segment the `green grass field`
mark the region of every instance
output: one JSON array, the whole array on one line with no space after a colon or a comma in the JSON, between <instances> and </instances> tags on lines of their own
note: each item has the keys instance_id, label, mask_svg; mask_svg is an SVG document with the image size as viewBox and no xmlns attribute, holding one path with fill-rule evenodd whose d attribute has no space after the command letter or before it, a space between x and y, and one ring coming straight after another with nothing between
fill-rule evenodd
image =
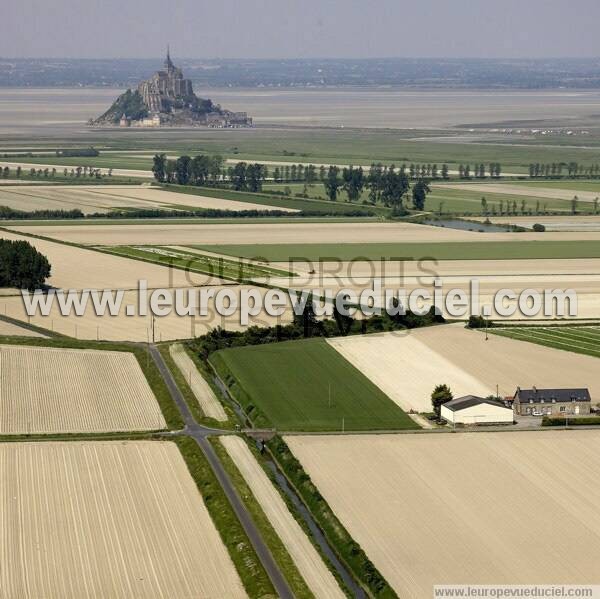
<instances>
[{"instance_id":1,"label":"green grass field","mask_svg":"<svg viewBox=\"0 0 600 599\"><path fill-rule=\"evenodd\" d=\"M591 147L572 147L573 138L568 139L569 147L543 140L520 140L518 145L504 140L482 140L474 135L472 140L452 140L452 134L447 131L348 128L344 129L322 128L292 128L258 127L256 129L223 131L219 130L169 131L92 131L85 142L98 147L105 147L118 151L114 153L103 152L97 159L44 157L38 158L19 158L21 162L89 165L102 168L115 167L137 169L151 168L151 153L159 151L171 154L219 153L225 157L239 160L329 163L333 164L348 163L368 165L374 161L397 164L415 162L447 163L451 169L462 163L501 162L505 172L527 173L530 162L547 163L577 161L582 164L597 161L598 150ZM56 140L56 146L65 146L70 140ZM464 131L457 131L458 135L464 136Z\"/></svg>"},{"instance_id":2,"label":"green grass field","mask_svg":"<svg viewBox=\"0 0 600 599\"><path fill-rule=\"evenodd\" d=\"M490 332L502 336L534 343L541 345L596 357L600 357L600 327L563 326L519 327L499 329L490 328Z\"/></svg>"},{"instance_id":3,"label":"green grass field","mask_svg":"<svg viewBox=\"0 0 600 599\"><path fill-rule=\"evenodd\" d=\"M256 426L273 426L280 431L334 431L411 429L419 427L379 389L322 339L309 339L223 350L212 354L209 360Z\"/></svg>"},{"instance_id":4,"label":"green grass field","mask_svg":"<svg viewBox=\"0 0 600 599\"><path fill-rule=\"evenodd\" d=\"M359 259L377 260L381 259L410 260L428 259L445 260L485 260L595 258L600 257L600 244L596 241L543 241L543 232L539 241L484 242L486 241L426 243L320 244L299 244L227 245L193 246L204 250L231 256L275 262L285 262L302 259L314 261L323 260L340 260L347 261ZM487 235L480 232L481 237Z\"/></svg>"},{"instance_id":5,"label":"green grass field","mask_svg":"<svg viewBox=\"0 0 600 599\"><path fill-rule=\"evenodd\" d=\"M506 193L459 190L446 187L441 182L436 182L427 198L424 210L436 213L441 212L445 214L482 214L481 198L485 196L489 211L494 205L498 211L501 204L504 208L516 202L518 212L522 212L522 204L524 200L525 213L531 213L551 211L570 213L571 209L570 200L540 198L535 195L535 188L553 188L573 190L574 195L579 191L597 191L600 195L600 181L558 181L541 182L520 181L509 180L506 184L531 186L531 195L523 196ZM299 182L289 184L267 184L264 191L273 190L283 191L287 187L291 188L292 194L301 193L304 189L304 185ZM326 200L325 190L322 183L317 183L307 188L308 195L315 198ZM580 214L593 214L593 204L589 202L580 202L577 209ZM332 205L346 205L346 193L340 192L337 203ZM369 191L364 190L358 203L352 205L362 207L360 203L368 200ZM480 184L488 183L496 185L502 182L486 180L473 182ZM410 208L410 197L408 203Z\"/></svg>"}]
</instances>

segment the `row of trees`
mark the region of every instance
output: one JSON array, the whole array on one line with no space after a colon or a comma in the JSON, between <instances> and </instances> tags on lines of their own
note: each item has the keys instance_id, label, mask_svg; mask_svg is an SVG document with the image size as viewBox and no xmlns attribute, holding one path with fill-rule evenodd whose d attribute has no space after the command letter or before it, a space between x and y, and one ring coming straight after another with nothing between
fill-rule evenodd
<instances>
[{"instance_id":1,"label":"row of trees","mask_svg":"<svg viewBox=\"0 0 600 599\"><path fill-rule=\"evenodd\" d=\"M373 204L380 203L397 211L402 211L405 207L405 202L411 188L409 177L404 168L397 169L392 165L388 167L380 164L371 165L369 172L365 173L362 167L355 168L352 166L341 169L336 166L330 166L325 179L323 183L327 197L332 201L336 201L340 191L346 192L348 202L357 202L366 188L369 193L369 203ZM413 208L420 210L424 209L426 197L430 190L427 180L421 179L416 182L412 189L412 200Z\"/></svg>"},{"instance_id":2,"label":"row of trees","mask_svg":"<svg viewBox=\"0 0 600 599\"><path fill-rule=\"evenodd\" d=\"M534 208L531 208L524 198L518 204L516 200L508 201L500 200L499 204L490 204L484 196L481 200L481 211L484 216L501 215L533 215L544 214L548 212L546 203L541 204L540 200L537 200ZM579 211L579 199L576 194L570 202L571 214L576 215ZM597 196L592 203L593 214L596 215L599 213L599 199Z\"/></svg>"},{"instance_id":3,"label":"row of trees","mask_svg":"<svg viewBox=\"0 0 600 599\"><path fill-rule=\"evenodd\" d=\"M529 166L529 178L546 178L548 179L565 177L570 178L584 177L582 178L600 178L600 164L595 164L586 166L580 165L576 162L545 163L531 163Z\"/></svg>"},{"instance_id":4,"label":"row of trees","mask_svg":"<svg viewBox=\"0 0 600 599\"><path fill-rule=\"evenodd\" d=\"M15 241L0 239L0 287L13 287L33 291L42 287L46 280L50 276L51 268L50 264L46 257L35 249L31 244L25 241Z\"/></svg>"},{"instance_id":5,"label":"row of trees","mask_svg":"<svg viewBox=\"0 0 600 599\"><path fill-rule=\"evenodd\" d=\"M472 170L470 164L460 164L458 168L458 174L459 178L464 179L478 178L482 179L487 177L488 175L492 178L497 178L501 177L502 167L500 163L490 163L486 172L486 165L482 163L479 164L475 164Z\"/></svg>"},{"instance_id":6,"label":"row of trees","mask_svg":"<svg viewBox=\"0 0 600 599\"><path fill-rule=\"evenodd\" d=\"M18 180L25 174L31 178L55 178L57 175L66 178L80 178L84 177L100 179L102 174L100 169L84 166L73 168L63 168L61 175L56 168L37 168L24 169L20 166L16 166L15 175ZM11 170L8 166L0 169L3 178L6 179L10 178ZM112 177L113 170L111 167L107 172L108 176Z\"/></svg>"}]
</instances>

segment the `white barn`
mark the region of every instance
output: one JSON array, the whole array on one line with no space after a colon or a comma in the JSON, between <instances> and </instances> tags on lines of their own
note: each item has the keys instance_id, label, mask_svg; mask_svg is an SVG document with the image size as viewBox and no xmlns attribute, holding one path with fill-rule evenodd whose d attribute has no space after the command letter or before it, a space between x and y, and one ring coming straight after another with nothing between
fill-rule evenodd
<instances>
[{"instance_id":1,"label":"white barn","mask_svg":"<svg viewBox=\"0 0 600 599\"><path fill-rule=\"evenodd\" d=\"M496 400L483 398L470 395L463 397L454 399L442 405L440 413L442 417L448 422L454 424L498 424L513 423L514 419L512 408L507 408L504 403Z\"/></svg>"}]
</instances>

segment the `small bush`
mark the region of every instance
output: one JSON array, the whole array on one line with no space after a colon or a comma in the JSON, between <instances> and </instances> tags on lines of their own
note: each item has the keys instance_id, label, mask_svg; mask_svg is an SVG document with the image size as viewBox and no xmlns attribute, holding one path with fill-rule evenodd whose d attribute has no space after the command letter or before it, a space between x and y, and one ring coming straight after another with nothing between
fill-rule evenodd
<instances>
[{"instance_id":1,"label":"small bush","mask_svg":"<svg viewBox=\"0 0 600 599\"><path fill-rule=\"evenodd\" d=\"M544 225L539 223L535 223L532 228L534 232L545 232L546 230L545 226Z\"/></svg>"}]
</instances>

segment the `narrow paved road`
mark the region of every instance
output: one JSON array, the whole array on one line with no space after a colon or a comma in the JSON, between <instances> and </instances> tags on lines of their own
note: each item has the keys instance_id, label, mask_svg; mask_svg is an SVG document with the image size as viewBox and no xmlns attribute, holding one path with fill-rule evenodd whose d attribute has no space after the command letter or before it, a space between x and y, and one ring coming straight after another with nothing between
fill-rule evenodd
<instances>
[{"instance_id":1,"label":"narrow paved road","mask_svg":"<svg viewBox=\"0 0 600 599\"><path fill-rule=\"evenodd\" d=\"M170 371L156 346L150 344L150 353L166 384L173 399L181 412L185 425L183 432L194 439L202 450L234 511L246 533L273 585L280 599L293 599L294 595L263 539L250 514L245 506L207 438L210 435L226 433L231 431L222 431L205 427L196 422Z\"/></svg>"}]
</instances>

